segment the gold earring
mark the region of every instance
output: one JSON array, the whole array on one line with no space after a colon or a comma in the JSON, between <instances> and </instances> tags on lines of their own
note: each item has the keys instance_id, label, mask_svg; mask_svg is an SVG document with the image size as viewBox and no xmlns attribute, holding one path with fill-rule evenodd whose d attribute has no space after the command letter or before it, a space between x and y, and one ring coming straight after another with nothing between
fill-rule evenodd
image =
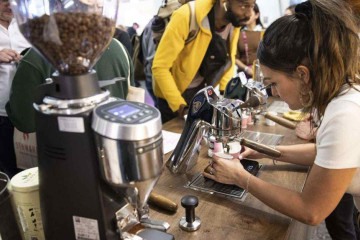
<instances>
[{"instance_id":1,"label":"gold earring","mask_svg":"<svg viewBox=\"0 0 360 240\"><path fill-rule=\"evenodd\" d=\"M313 94L314 93L310 90L306 93L300 93L300 101L301 105L305 108L309 108L312 104L314 99ZM308 99L307 102L305 102L303 97L305 97L306 95Z\"/></svg>"}]
</instances>

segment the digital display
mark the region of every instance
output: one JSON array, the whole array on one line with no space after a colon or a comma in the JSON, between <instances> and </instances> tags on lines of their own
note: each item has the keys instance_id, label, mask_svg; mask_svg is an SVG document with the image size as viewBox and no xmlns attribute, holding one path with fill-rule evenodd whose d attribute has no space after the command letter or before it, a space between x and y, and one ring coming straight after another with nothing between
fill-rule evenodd
<instances>
[{"instance_id":1,"label":"digital display","mask_svg":"<svg viewBox=\"0 0 360 240\"><path fill-rule=\"evenodd\" d=\"M125 104L114 108L108 109L107 112L113 114L113 115L125 118L140 111L141 110L137 108L132 106L128 105Z\"/></svg>"}]
</instances>

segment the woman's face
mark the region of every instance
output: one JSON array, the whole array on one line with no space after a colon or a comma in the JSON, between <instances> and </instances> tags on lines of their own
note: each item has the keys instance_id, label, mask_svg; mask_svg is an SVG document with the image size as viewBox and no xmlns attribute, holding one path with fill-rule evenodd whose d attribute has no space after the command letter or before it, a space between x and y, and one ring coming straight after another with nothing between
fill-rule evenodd
<instances>
[{"instance_id":1,"label":"woman's face","mask_svg":"<svg viewBox=\"0 0 360 240\"><path fill-rule=\"evenodd\" d=\"M271 86L272 96L278 96L289 105L290 109L295 110L301 109L303 107L300 101L301 82L300 78L291 77L281 72L272 70L272 69L265 66L261 64L261 70L263 74L264 78L264 82L265 86Z\"/></svg>"}]
</instances>

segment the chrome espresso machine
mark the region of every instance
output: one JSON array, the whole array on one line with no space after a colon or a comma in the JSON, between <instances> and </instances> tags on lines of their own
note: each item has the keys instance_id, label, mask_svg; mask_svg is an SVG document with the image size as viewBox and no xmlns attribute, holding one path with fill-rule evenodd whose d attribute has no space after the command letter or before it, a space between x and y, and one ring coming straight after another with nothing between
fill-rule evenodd
<instances>
[{"instance_id":1,"label":"chrome espresso machine","mask_svg":"<svg viewBox=\"0 0 360 240\"><path fill-rule=\"evenodd\" d=\"M93 239L173 239L172 235L165 233L169 227L167 223L150 219L147 200L162 171L163 163L161 120L159 110L145 104L120 100L110 97L109 92L100 89L96 73L91 69L111 40L114 32L119 0L75 0L69 1L61 0L39 1L11 0L12 7L22 33L28 40L52 65L57 71L47 82L39 87L40 94L34 104L36 111L36 130L38 149L38 155L40 203L45 235L48 240Z\"/></svg>"},{"instance_id":2,"label":"chrome espresso machine","mask_svg":"<svg viewBox=\"0 0 360 240\"><path fill-rule=\"evenodd\" d=\"M242 128L241 128L243 113L247 108L256 107L265 103L264 95L256 88L250 88L250 95L245 102L238 99L221 98L215 93L214 88L210 86L201 90L195 95L190 104L188 114L182 134L178 143L168 160L166 164L169 169L172 173L181 174L188 173L196 163L200 150L200 145L203 139L208 139L213 138L217 142L221 143L225 149L229 142L238 141L241 145L249 147L273 157L280 157L280 152L269 146L247 139L241 137ZM231 97L231 91L238 91L240 84L239 80L234 79L234 82L229 82L226 90Z\"/></svg>"}]
</instances>

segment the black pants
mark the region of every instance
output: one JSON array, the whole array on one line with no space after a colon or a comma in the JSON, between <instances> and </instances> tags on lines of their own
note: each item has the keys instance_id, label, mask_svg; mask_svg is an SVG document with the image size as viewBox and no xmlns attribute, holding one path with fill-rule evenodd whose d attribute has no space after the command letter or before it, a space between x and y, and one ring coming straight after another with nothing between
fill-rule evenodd
<instances>
[{"instance_id":1,"label":"black pants","mask_svg":"<svg viewBox=\"0 0 360 240\"><path fill-rule=\"evenodd\" d=\"M16 163L16 159L15 155L13 139L14 132L14 128L8 117L0 116L0 171L6 173L9 177L10 178L15 175L18 171Z\"/></svg>"},{"instance_id":2,"label":"black pants","mask_svg":"<svg viewBox=\"0 0 360 240\"><path fill-rule=\"evenodd\" d=\"M360 236L359 227L356 222L357 212L358 212L354 204L353 198L351 194L345 193L337 206L329 216L325 220L326 226L328 231L330 235L333 240L360 240Z\"/></svg>"},{"instance_id":3,"label":"black pants","mask_svg":"<svg viewBox=\"0 0 360 240\"><path fill-rule=\"evenodd\" d=\"M158 108L161 113L162 123L165 123L176 117L177 117L177 113L172 111L168 104L166 100L161 98L158 98L157 100ZM182 94L182 96L187 103L188 107L190 105L191 101L198 91L204 88L205 86L205 80L203 83L198 86L194 88L188 89Z\"/></svg>"}]
</instances>

